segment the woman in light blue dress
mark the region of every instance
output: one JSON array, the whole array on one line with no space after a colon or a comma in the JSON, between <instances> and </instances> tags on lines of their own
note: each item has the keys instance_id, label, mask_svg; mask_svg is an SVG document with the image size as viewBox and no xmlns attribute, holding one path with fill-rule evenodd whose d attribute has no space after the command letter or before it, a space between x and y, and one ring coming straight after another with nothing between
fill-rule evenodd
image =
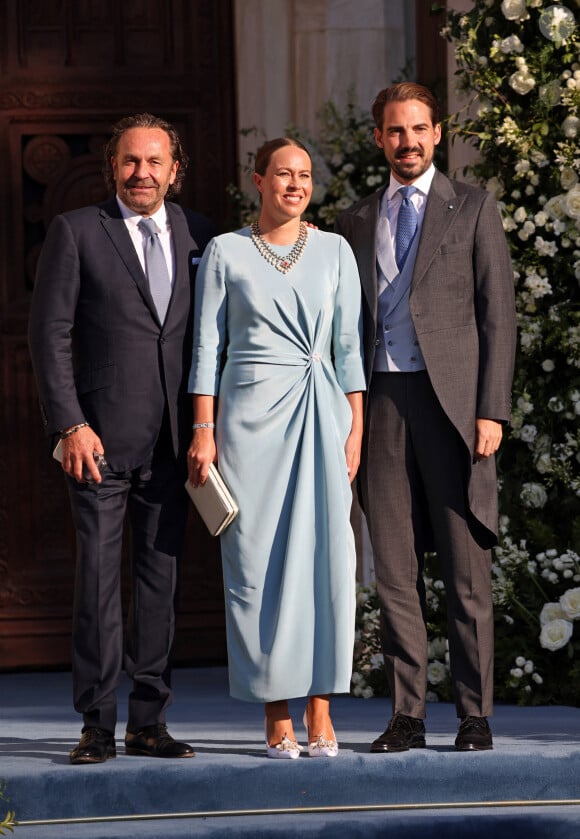
<instances>
[{"instance_id":1,"label":"woman in light blue dress","mask_svg":"<svg viewBox=\"0 0 580 839\"><path fill-rule=\"evenodd\" d=\"M308 696L305 716L309 755L336 756L338 749L329 711L329 695L349 691L353 651L355 608L355 548L350 522L351 484L358 470L362 432L362 392L365 386L361 352L360 283L352 250L342 237L307 227L301 219L312 194L311 161L307 150L295 140L282 138L265 143L257 153L254 180L262 201L259 221L247 228L216 237L207 248L197 274L193 358L188 389L194 394L194 434L188 454L189 479L195 486L205 481L210 463L215 460L240 508L239 515L221 536L225 594L230 688L233 697L265 703L267 752L270 757L293 758L300 754L286 700Z\"/></svg>"}]
</instances>

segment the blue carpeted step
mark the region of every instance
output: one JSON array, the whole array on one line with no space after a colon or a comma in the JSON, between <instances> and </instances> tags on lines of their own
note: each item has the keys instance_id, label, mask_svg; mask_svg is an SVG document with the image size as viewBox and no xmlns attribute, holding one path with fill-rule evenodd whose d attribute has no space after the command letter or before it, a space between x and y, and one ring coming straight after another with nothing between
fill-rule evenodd
<instances>
[{"instance_id":1,"label":"blue carpeted step","mask_svg":"<svg viewBox=\"0 0 580 839\"><path fill-rule=\"evenodd\" d=\"M236 702L227 696L227 675L223 669L175 672L176 704L171 710L170 729L174 736L194 743L198 756L191 760L160 760L125 756L122 743L123 719L118 727L118 758L98 766L70 766L67 754L79 737L80 723L70 708L70 674L0 674L0 776L19 821L116 816L170 816L166 819L17 827L14 839L114 839L212 836L244 837L316 836L354 837L395 836L399 839L464 836L473 839L492 834L495 839L542 839L580 839L580 807L479 807L484 802L580 801L580 708L497 708L493 723L495 751L460 755L453 750L457 722L452 705L429 705L427 724L427 748L399 754L370 755L369 744L385 726L389 711L386 700L333 699L333 718L342 748L337 759L327 760L270 761L265 757L260 706ZM256 809L416 804L458 805L459 809L436 807L390 811L193 818L175 819L174 814ZM304 703L290 703L294 719L300 719ZM120 712L126 707L127 684L120 689ZM6 811L6 802L0 801L0 817Z\"/></svg>"},{"instance_id":2,"label":"blue carpeted step","mask_svg":"<svg viewBox=\"0 0 580 839\"><path fill-rule=\"evenodd\" d=\"M168 813L223 810L416 803L543 800L548 799L575 799L579 797L580 750L543 759L523 747L519 754L500 750L475 754L464 754L428 749L390 755L361 754L344 747L337 759L323 762L303 757L296 761L272 761L246 743L235 743L242 753L208 754L200 754L193 760L169 761L121 756L102 765L72 766L63 763L49 767L49 771L31 773L24 768L11 771L9 784L11 804L20 820Z\"/></svg>"},{"instance_id":3,"label":"blue carpeted step","mask_svg":"<svg viewBox=\"0 0 580 839\"><path fill-rule=\"evenodd\" d=\"M285 837L299 837L306 839L377 839L469 839L512 839L576 839L580 832L580 807L549 807L540 808L474 809L460 809L449 812L432 810L421 812L406 811L369 813L365 812L325 814L299 814L251 817L217 817L202 819L175 819L150 821L20 827L16 829L15 839L190 839L199 837L204 839L281 839Z\"/></svg>"}]
</instances>

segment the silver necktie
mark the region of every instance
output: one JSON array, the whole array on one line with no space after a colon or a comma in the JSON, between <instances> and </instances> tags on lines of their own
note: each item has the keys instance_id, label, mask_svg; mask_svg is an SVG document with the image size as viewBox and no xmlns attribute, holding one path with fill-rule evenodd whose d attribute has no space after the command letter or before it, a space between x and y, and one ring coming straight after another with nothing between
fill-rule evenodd
<instances>
[{"instance_id":1,"label":"silver necktie","mask_svg":"<svg viewBox=\"0 0 580 839\"><path fill-rule=\"evenodd\" d=\"M171 296L171 283L165 257L155 223L149 218L143 218L138 224L145 237L145 245L144 250L147 276L152 297L156 307L161 323L164 321Z\"/></svg>"}]
</instances>

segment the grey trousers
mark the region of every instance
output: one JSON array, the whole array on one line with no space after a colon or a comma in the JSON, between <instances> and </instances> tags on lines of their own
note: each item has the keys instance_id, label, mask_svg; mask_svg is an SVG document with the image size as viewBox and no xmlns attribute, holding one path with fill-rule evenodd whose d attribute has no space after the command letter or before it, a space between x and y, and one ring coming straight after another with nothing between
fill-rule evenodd
<instances>
[{"instance_id":1,"label":"grey trousers","mask_svg":"<svg viewBox=\"0 0 580 839\"><path fill-rule=\"evenodd\" d=\"M458 716L489 716L493 709L493 612L491 592L491 552L480 547L476 538L477 525L468 509L466 489L469 452L441 407L426 372L413 373L377 373L371 378L361 465L361 492L373 550L376 580L381 607L381 635L386 670L392 698L393 712L424 719L427 684L427 645L425 592L422 573L425 550L436 549L441 566L446 595L451 677Z\"/></svg>"}]
</instances>

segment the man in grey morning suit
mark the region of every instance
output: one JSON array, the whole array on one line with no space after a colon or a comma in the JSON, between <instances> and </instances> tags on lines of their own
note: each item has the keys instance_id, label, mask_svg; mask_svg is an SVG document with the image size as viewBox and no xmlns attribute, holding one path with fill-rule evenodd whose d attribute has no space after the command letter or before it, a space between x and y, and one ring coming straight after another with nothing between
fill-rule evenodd
<instances>
[{"instance_id":1,"label":"man in grey morning suit","mask_svg":"<svg viewBox=\"0 0 580 839\"><path fill-rule=\"evenodd\" d=\"M391 167L390 184L339 215L335 230L347 238L356 254L363 290L365 364L369 386L360 477L361 498L369 526L381 611L381 638L394 712L386 730L371 746L372 752L396 752L425 745L425 710L428 656L422 571L425 550L437 550L446 587L451 676L460 724L454 747L462 751L493 748L488 720L493 704L493 620L491 590L491 548L497 537L497 493L494 455L502 438L502 425L509 420L516 333L512 267L502 225L493 197L484 191L447 178L433 167L434 149L441 137L436 101L428 89L413 83L400 83L380 92L373 106L375 140Z\"/></svg>"},{"instance_id":2,"label":"man in grey morning suit","mask_svg":"<svg viewBox=\"0 0 580 839\"><path fill-rule=\"evenodd\" d=\"M193 286L196 266L214 230L209 220L164 199L178 190L188 161L174 127L147 113L121 119L105 152L105 176L117 197L104 204L64 213L53 220L40 257L30 316L29 341L47 435L62 439L62 466L65 471L77 537L77 558L73 623L73 680L75 709L84 715L81 741L70 753L71 763L100 763L115 756L116 695L123 659L123 635L120 582L121 549L125 510L129 513L132 532L132 592L124 667L133 681L125 743L127 754L160 757L193 757L192 747L174 740L166 729L165 712L172 699L169 660L174 631L174 604L178 560L182 547L187 513L186 454L191 436L191 402L185 382L191 359ZM93 455L104 455L106 461L101 476Z\"/></svg>"}]
</instances>

